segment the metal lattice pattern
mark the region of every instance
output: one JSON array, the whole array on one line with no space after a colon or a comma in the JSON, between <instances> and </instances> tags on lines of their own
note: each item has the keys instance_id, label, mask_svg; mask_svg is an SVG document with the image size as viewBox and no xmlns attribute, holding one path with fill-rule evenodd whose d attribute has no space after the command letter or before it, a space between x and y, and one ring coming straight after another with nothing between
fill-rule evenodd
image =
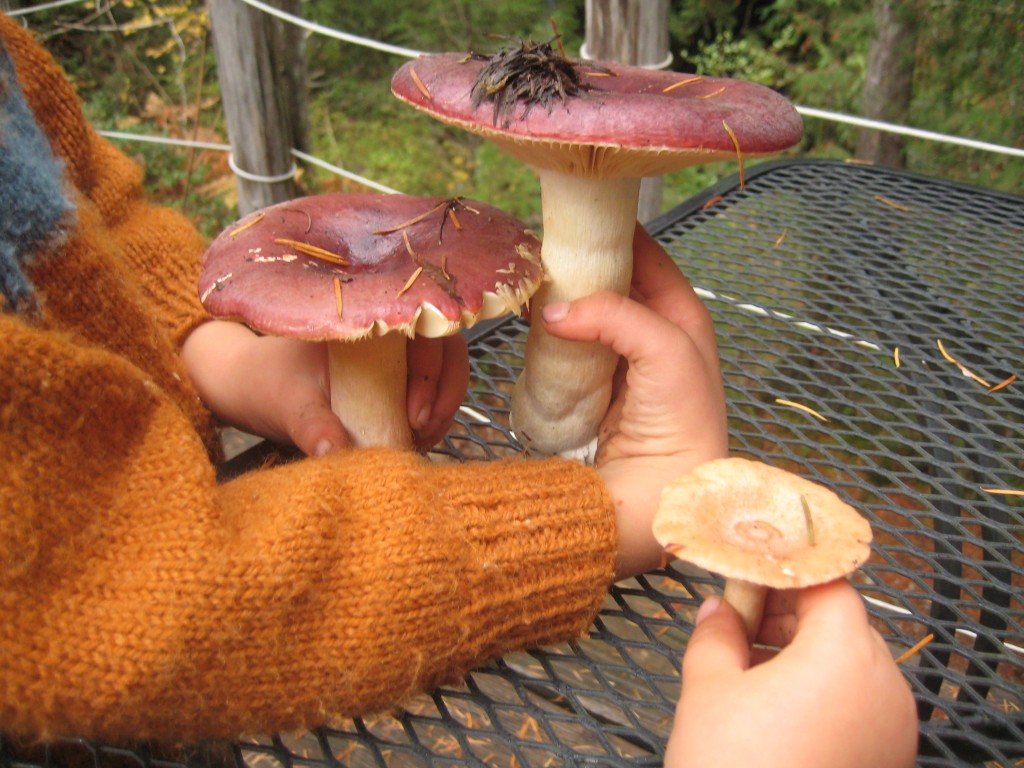
<instances>
[{"instance_id":1,"label":"metal lattice pattern","mask_svg":"<svg viewBox=\"0 0 1024 768\"><path fill-rule=\"evenodd\" d=\"M897 655L930 634L934 639L904 664L922 717L920 766L1015 765L1024 757L1024 500L983 489L1024 489L1024 382L991 392L1023 359L1024 200L881 169L837 163L806 161L764 164L749 174L742 189L735 177L661 218L650 227L701 292L716 319L728 399L733 450L795 471L831 487L869 516L876 534L872 558L855 578L879 629ZM262 738L176 758L178 763L265 768L300 766L490 766L660 765L679 687L679 664L700 600L721 588L718 579L675 563L660 571L614 586L589 636L572 645L516 654L474 672L464 684L422 696L400 713L341 723L301 736ZM474 387L441 453L488 460L518 451L508 427L508 394L520 368L525 325L510 319L475 330L470 344ZM174 763L149 754L67 742L93 764ZM25 764L62 764L51 748ZM0 739L0 765L13 764ZM816 413L778 403L779 399L804 405Z\"/></svg>"}]
</instances>

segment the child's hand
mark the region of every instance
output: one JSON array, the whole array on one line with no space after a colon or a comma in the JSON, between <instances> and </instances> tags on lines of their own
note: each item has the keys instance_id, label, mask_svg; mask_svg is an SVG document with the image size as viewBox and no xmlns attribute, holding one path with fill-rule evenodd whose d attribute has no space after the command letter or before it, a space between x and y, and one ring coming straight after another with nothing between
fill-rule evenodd
<instances>
[{"instance_id":1,"label":"child's hand","mask_svg":"<svg viewBox=\"0 0 1024 768\"><path fill-rule=\"evenodd\" d=\"M665 764L670 768L690 768L748 766L798 768L904 768L915 764L918 722L911 692L881 637L870 625L860 595L844 580L794 593L793 613L777 615L762 625L761 641L775 645L790 639L783 651L754 667L742 620L728 604L711 597L700 609L697 627L683 656L682 690Z\"/></svg>"},{"instance_id":2,"label":"child's hand","mask_svg":"<svg viewBox=\"0 0 1024 768\"><path fill-rule=\"evenodd\" d=\"M259 335L236 323L212 320L193 331L183 345L183 355L190 375L207 407L229 424L278 442L294 444L306 454L319 455L350 444L339 418L331 411L326 345ZM458 335L439 339L418 338L409 342L407 406L417 448L428 448L442 438L450 426L468 385L468 360L464 338Z\"/></svg>"},{"instance_id":3,"label":"child's hand","mask_svg":"<svg viewBox=\"0 0 1024 768\"><path fill-rule=\"evenodd\" d=\"M547 305L542 313L549 333L563 338L606 343L623 357L610 409L601 426L596 466L617 505L620 556L617 573L625 577L657 566L662 553L650 530L663 486L678 476L689 472L700 463L727 455L725 404L713 324L707 309L660 245L638 225L634 241L633 299L604 292L563 305Z\"/></svg>"}]
</instances>

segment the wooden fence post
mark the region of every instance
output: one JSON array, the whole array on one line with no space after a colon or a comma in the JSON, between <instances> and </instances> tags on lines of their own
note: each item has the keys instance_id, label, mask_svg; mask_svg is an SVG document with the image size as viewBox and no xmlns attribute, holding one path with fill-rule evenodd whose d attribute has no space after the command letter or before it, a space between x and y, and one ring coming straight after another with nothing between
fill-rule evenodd
<instances>
[{"instance_id":1,"label":"wooden fence post","mask_svg":"<svg viewBox=\"0 0 1024 768\"><path fill-rule=\"evenodd\" d=\"M276 82L284 97L286 113L291 123L293 147L305 153L311 153L311 130L309 114L309 95L305 45L307 31L294 24L278 19L270 19L269 28L272 50L282 52L275 59L277 74ZM302 17L302 0L266 0L269 4L293 16Z\"/></svg>"},{"instance_id":2,"label":"wooden fence post","mask_svg":"<svg viewBox=\"0 0 1024 768\"><path fill-rule=\"evenodd\" d=\"M913 94L913 77L917 16L902 3L895 0L874 0L872 10L875 27L868 54L866 76L862 91L861 111L866 118L900 124L906 121ZM862 127L858 132L855 156L859 159L896 167L906 167L906 152L903 137Z\"/></svg>"},{"instance_id":3,"label":"wooden fence post","mask_svg":"<svg viewBox=\"0 0 1024 768\"><path fill-rule=\"evenodd\" d=\"M301 43L301 35L283 33L279 25L284 22L239 0L208 0L207 6L217 62L218 77L232 152L230 159L237 178L239 197L239 215L293 198L298 194L294 177L296 165L290 150L300 143L296 128L303 116L293 114L297 103L289 94L300 84L295 82L294 65L302 61L303 51L284 48L286 42ZM279 0L272 5L281 7L283 3ZM304 76L300 87L305 88Z\"/></svg>"},{"instance_id":4,"label":"wooden fence post","mask_svg":"<svg viewBox=\"0 0 1024 768\"><path fill-rule=\"evenodd\" d=\"M668 48L668 28L669 0L586 0L585 13L586 36L585 55L590 58L655 68L665 68L671 63ZM638 216L641 222L649 221L661 212L662 178L644 178L641 188Z\"/></svg>"}]
</instances>

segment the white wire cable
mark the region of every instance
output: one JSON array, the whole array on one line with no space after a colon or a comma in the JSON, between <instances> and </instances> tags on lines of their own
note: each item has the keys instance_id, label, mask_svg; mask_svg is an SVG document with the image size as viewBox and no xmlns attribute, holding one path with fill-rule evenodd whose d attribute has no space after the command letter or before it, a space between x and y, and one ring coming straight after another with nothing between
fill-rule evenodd
<instances>
[{"instance_id":1,"label":"white wire cable","mask_svg":"<svg viewBox=\"0 0 1024 768\"><path fill-rule=\"evenodd\" d=\"M796 110L803 116L862 127L942 143L947 143L974 149L1024 158L1024 149L984 142L825 110L797 105ZM331 28L285 12L259 0L240 0L248 5L306 30L352 44L408 58L416 58L423 55L423 51L388 44ZM384 193L395 194L396 190L292 148L292 155L305 162ZM112 138L227 151L231 151L230 145L208 143L107 131L100 131L102 135ZM8 15L20 15L40 10L79 3L87 0L56 0L52 2L12 12ZM581 48L581 56L586 57L585 51ZM252 174L240 174L246 179Z\"/></svg>"},{"instance_id":2,"label":"white wire cable","mask_svg":"<svg viewBox=\"0 0 1024 768\"><path fill-rule=\"evenodd\" d=\"M130 141L137 141L193 148L216 150L230 152L231 144L206 142L172 138L105 130L98 130L99 135L109 138Z\"/></svg>"},{"instance_id":3,"label":"white wire cable","mask_svg":"<svg viewBox=\"0 0 1024 768\"><path fill-rule=\"evenodd\" d=\"M864 601L880 609L906 616L915 616L914 612L902 606L897 605L888 601L878 599L866 594L861 594ZM954 632L975 640L978 638L978 632L961 627L955 627ZM1018 655L1024 655L1024 647L1007 642L1001 642L1002 646Z\"/></svg>"},{"instance_id":4,"label":"white wire cable","mask_svg":"<svg viewBox=\"0 0 1024 768\"><path fill-rule=\"evenodd\" d=\"M235 174L253 181L273 182L286 180L294 174L294 168L279 177L262 177L242 172L236 167L230 154L231 144L207 142L105 130L99 130L99 134L107 138L128 141L137 141L183 147L223 151L229 153L229 164ZM293 148L290 153L298 159L378 191L389 194L398 194L397 190L336 166L299 150Z\"/></svg>"},{"instance_id":5,"label":"white wire cable","mask_svg":"<svg viewBox=\"0 0 1024 768\"><path fill-rule=\"evenodd\" d=\"M293 148L292 155L306 162L324 169L343 177L377 190L378 191L390 194L397 194L398 190L389 187L353 173L331 164Z\"/></svg>"},{"instance_id":6,"label":"white wire cable","mask_svg":"<svg viewBox=\"0 0 1024 768\"><path fill-rule=\"evenodd\" d=\"M393 45L358 36L318 24L280 10L258 0L241 0L246 4L278 18L310 31L350 43L409 58L419 58L424 52L408 48Z\"/></svg>"},{"instance_id":7,"label":"white wire cable","mask_svg":"<svg viewBox=\"0 0 1024 768\"><path fill-rule=\"evenodd\" d=\"M293 161L287 171L273 175L262 175L247 171L238 166L234 158L233 153L229 152L227 156L228 166L237 177L250 182L257 183L272 184L281 183L292 180L298 171L297 164Z\"/></svg>"},{"instance_id":8,"label":"white wire cable","mask_svg":"<svg viewBox=\"0 0 1024 768\"><path fill-rule=\"evenodd\" d=\"M1024 158L1024 150L915 128L808 107L796 106L796 110L803 115L829 121L848 124L916 138L949 143L976 149ZM285 12L258 0L241 0L252 7L310 31L350 43L409 58L417 58L424 55L423 51L392 45L333 29ZM671 64L671 53L666 61L648 68L662 69ZM589 58L583 43L580 54L583 59Z\"/></svg>"},{"instance_id":9,"label":"white wire cable","mask_svg":"<svg viewBox=\"0 0 1024 768\"><path fill-rule=\"evenodd\" d=\"M1024 158L1024 149L1005 146L863 118L810 107L796 106L797 111L805 116L929 140L950 143L976 149ZM330 28L287 13L258 0L241 0L247 4L264 12L313 32L354 44L409 58L417 58L424 55L424 51L395 46ZM662 69L671 63L671 53L667 60L650 68ZM581 58L588 58L584 43L581 47Z\"/></svg>"},{"instance_id":10,"label":"white wire cable","mask_svg":"<svg viewBox=\"0 0 1024 768\"><path fill-rule=\"evenodd\" d=\"M797 105L796 110L804 116L933 141L1017 157L1024 158L1024 149L991 143L854 116L811 107ZM409 58L417 58L423 55L423 51L392 45L341 31L313 22L283 11L258 0L241 0L252 7L312 32L353 44ZM69 5L78 4L88 0L56 0L48 3L8 12L12 17ZM324 163L325 168L337 172L341 170ZM581 56L586 59L585 44L581 48ZM306 159L308 163L319 164L315 159ZM368 183L361 177L356 178L361 183ZM653 68L662 68L665 64L660 64ZM146 140L136 136L132 136L137 140ZM338 175L346 175L346 171Z\"/></svg>"},{"instance_id":11,"label":"white wire cable","mask_svg":"<svg viewBox=\"0 0 1024 768\"><path fill-rule=\"evenodd\" d=\"M1024 157L1024 149L1010 147L934 132L858 117L846 115L816 108L796 106L796 110L802 115L903 135L929 140L954 144L976 149L1010 155L1018 157Z\"/></svg>"},{"instance_id":12,"label":"white wire cable","mask_svg":"<svg viewBox=\"0 0 1024 768\"><path fill-rule=\"evenodd\" d=\"M5 13L10 17L15 17L28 15L33 13L86 2L88 0L54 0L53 2L45 3L39 5L8 11Z\"/></svg>"}]
</instances>

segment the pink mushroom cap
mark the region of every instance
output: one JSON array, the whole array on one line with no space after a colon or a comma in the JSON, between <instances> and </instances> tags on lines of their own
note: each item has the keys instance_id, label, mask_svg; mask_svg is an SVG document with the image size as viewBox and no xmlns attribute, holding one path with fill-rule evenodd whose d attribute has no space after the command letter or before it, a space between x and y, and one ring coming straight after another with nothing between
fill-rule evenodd
<instances>
[{"instance_id":1,"label":"pink mushroom cap","mask_svg":"<svg viewBox=\"0 0 1024 768\"><path fill-rule=\"evenodd\" d=\"M492 102L485 101L474 107L471 92L485 61L457 53L430 54L404 64L392 77L392 93L401 100L439 119L493 140L522 161L566 172L607 177L656 175L687 166L734 157L770 155L796 145L803 133L802 119L791 103L776 91L753 82L658 71L606 62L581 62L578 66L582 91L563 102L555 98L550 105L519 103L509 125L495 118Z\"/></svg>"},{"instance_id":2,"label":"pink mushroom cap","mask_svg":"<svg viewBox=\"0 0 1024 768\"><path fill-rule=\"evenodd\" d=\"M336 193L313 196L281 203L246 216L219 234L206 253L198 289L203 305L214 316L239 320L260 333L312 340L353 340L394 330L409 335L442 336L486 318L518 311L541 282L540 240L517 219L489 205L467 200L397 195Z\"/></svg>"}]
</instances>

